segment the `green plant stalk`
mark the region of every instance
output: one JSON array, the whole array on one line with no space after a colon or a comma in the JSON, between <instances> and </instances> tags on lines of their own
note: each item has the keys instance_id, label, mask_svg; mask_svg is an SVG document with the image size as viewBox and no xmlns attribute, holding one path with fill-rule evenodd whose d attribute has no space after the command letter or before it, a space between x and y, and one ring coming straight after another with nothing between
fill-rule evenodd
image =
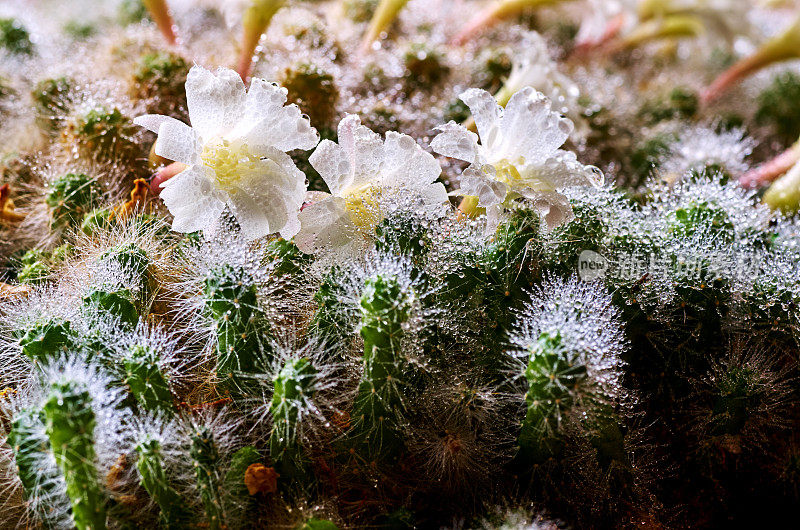
<instances>
[{"instance_id":1,"label":"green plant stalk","mask_svg":"<svg viewBox=\"0 0 800 530\"><path fill-rule=\"evenodd\" d=\"M171 45L176 45L176 36L173 27L173 22L166 0L142 0L142 2L149 12L153 20L166 40Z\"/></svg>"},{"instance_id":2,"label":"green plant stalk","mask_svg":"<svg viewBox=\"0 0 800 530\"><path fill-rule=\"evenodd\" d=\"M165 471L160 442L153 438L147 437L134 448L138 456L136 465L139 472L141 486L147 491L151 498L160 508L159 519L162 527L168 529L177 529L184 528L191 519L191 513L183 499L170 484Z\"/></svg>"},{"instance_id":3,"label":"green plant stalk","mask_svg":"<svg viewBox=\"0 0 800 530\"><path fill-rule=\"evenodd\" d=\"M408 0L381 0L375 11L364 36L360 47L361 53L366 53L370 48L373 42L379 38L381 34L391 25L408 2Z\"/></svg>"},{"instance_id":4,"label":"green plant stalk","mask_svg":"<svg viewBox=\"0 0 800 530\"><path fill-rule=\"evenodd\" d=\"M71 501L73 522L79 530L98 530L106 528L106 501L95 467L94 432L96 421L89 393L73 382L59 382L52 384L48 398L43 407L46 431L58 466L63 473L67 486L67 493Z\"/></svg>"},{"instance_id":5,"label":"green plant stalk","mask_svg":"<svg viewBox=\"0 0 800 530\"><path fill-rule=\"evenodd\" d=\"M529 9L535 9L559 3L566 0L496 0L491 4L477 14L460 30L458 34L451 39L451 44L462 45L476 36L483 31L503 20L517 16Z\"/></svg>"},{"instance_id":6,"label":"green plant stalk","mask_svg":"<svg viewBox=\"0 0 800 530\"><path fill-rule=\"evenodd\" d=\"M773 210L779 210L785 213L790 214L797 212L800 208L800 163L797 163L784 175L775 181L767 190L761 200Z\"/></svg>"},{"instance_id":7,"label":"green plant stalk","mask_svg":"<svg viewBox=\"0 0 800 530\"><path fill-rule=\"evenodd\" d=\"M243 38L238 63L237 70L243 81L247 82L251 73L253 57L261 37L266 30L273 17L278 10L284 6L286 0L253 0L245 11L243 17Z\"/></svg>"},{"instance_id":8,"label":"green plant stalk","mask_svg":"<svg viewBox=\"0 0 800 530\"><path fill-rule=\"evenodd\" d=\"M130 355L122 361L125 374L124 383L134 397L144 410L155 412L170 416L175 413L175 407L167 378L158 365L158 355L154 350L141 346L134 346L131 350Z\"/></svg>"},{"instance_id":9,"label":"green plant stalk","mask_svg":"<svg viewBox=\"0 0 800 530\"><path fill-rule=\"evenodd\" d=\"M702 20L695 16L689 15L672 15L667 17L645 21L629 34L624 37L612 48L612 52L633 48L649 42L661 39L666 39L696 37L702 34L706 30Z\"/></svg>"},{"instance_id":10,"label":"green plant stalk","mask_svg":"<svg viewBox=\"0 0 800 530\"><path fill-rule=\"evenodd\" d=\"M221 479L219 467L220 463L220 457L213 433L209 427L201 426L191 437L191 444L190 455L193 461L196 479L204 509L207 525L210 530L218 530L226 527L223 507L219 489Z\"/></svg>"},{"instance_id":11,"label":"green plant stalk","mask_svg":"<svg viewBox=\"0 0 800 530\"><path fill-rule=\"evenodd\" d=\"M357 391L352 416L356 430L356 439L363 440L370 455L387 456L396 450L401 440L398 428L404 407L398 385L402 383L405 364L401 343L404 333L403 325L410 319L413 294L404 291L396 278L379 275L367 281L360 302L362 317L360 334L364 341L363 374Z\"/></svg>"},{"instance_id":12,"label":"green plant stalk","mask_svg":"<svg viewBox=\"0 0 800 530\"><path fill-rule=\"evenodd\" d=\"M717 77L701 95L701 100L705 103L711 103L720 97L724 92L750 75L774 63L800 57L800 16L798 16L786 31L766 42L753 53L737 62Z\"/></svg>"},{"instance_id":13,"label":"green plant stalk","mask_svg":"<svg viewBox=\"0 0 800 530\"><path fill-rule=\"evenodd\" d=\"M36 500L37 517L45 528L59 528L59 521L53 518L54 505L61 501L58 488L61 477L45 477L46 470L42 469L42 463L47 461L51 449L50 442L45 432L43 410L36 408L26 408L18 412L13 419L7 441L13 452L18 476L22 484L24 497L28 502ZM63 499L65 505L69 504L68 499Z\"/></svg>"}]
</instances>

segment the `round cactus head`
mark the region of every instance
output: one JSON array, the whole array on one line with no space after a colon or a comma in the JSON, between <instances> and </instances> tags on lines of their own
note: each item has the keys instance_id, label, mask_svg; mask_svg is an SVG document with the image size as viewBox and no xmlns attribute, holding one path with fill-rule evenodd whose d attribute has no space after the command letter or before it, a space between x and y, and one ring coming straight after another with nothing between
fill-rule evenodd
<instances>
[{"instance_id":1,"label":"round cactus head","mask_svg":"<svg viewBox=\"0 0 800 530\"><path fill-rule=\"evenodd\" d=\"M78 156L85 160L92 161L116 163L133 161L139 152L139 148L134 141L135 129L130 119L117 108L108 108L101 105L85 108L77 113L67 125L65 138L75 149Z\"/></svg>"},{"instance_id":2,"label":"round cactus head","mask_svg":"<svg viewBox=\"0 0 800 530\"><path fill-rule=\"evenodd\" d=\"M69 322L58 318L54 318L43 322L40 322L26 329L20 331L21 335L19 342L22 353L31 360L44 364L54 360L70 351L78 350L78 340L76 335L73 331Z\"/></svg>"},{"instance_id":3,"label":"round cactus head","mask_svg":"<svg viewBox=\"0 0 800 530\"><path fill-rule=\"evenodd\" d=\"M100 186L94 178L82 173L68 173L55 179L50 185L45 200L51 211L51 223L54 228L66 228L73 227L80 223L86 213L97 203L101 196Z\"/></svg>"},{"instance_id":4,"label":"round cactus head","mask_svg":"<svg viewBox=\"0 0 800 530\"><path fill-rule=\"evenodd\" d=\"M312 64L304 62L299 64L293 68L289 68L284 72L283 85L288 91L289 100L297 104L310 118L311 122L319 126L332 127L336 114L336 107L339 96L339 92L334 82L333 76Z\"/></svg>"},{"instance_id":5,"label":"round cactus head","mask_svg":"<svg viewBox=\"0 0 800 530\"><path fill-rule=\"evenodd\" d=\"M36 84L31 93L37 117L37 123L43 131L51 131L61 126L64 118L70 109L73 81L66 77L43 79Z\"/></svg>"},{"instance_id":6,"label":"round cactus head","mask_svg":"<svg viewBox=\"0 0 800 530\"><path fill-rule=\"evenodd\" d=\"M18 21L12 18L0 18L0 48L12 55L31 55L34 50L34 46L31 40L28 30Z\"/></svg>"},{"instance_id":7,"label":"round cactus head","mask_svg":"<svg viewBox=\"0 0 800 530\"><path fill-rule=\"evenodd\" d=\"M676 209L670 214L668 222L671 233L682 238L690 238L700 231L706 231L716 235L728 243L732 243L735 237L734 226L725 210L711 203L705 202L699 202L688 206Z\"/></svg>"},{"instance_id":8,"label":"round cactus head","mask_svg":"<svg viewBox=\"0 0 800 530\"><path fill-rule=\"evenodd\" d=\"M226 264L210 269L206 277L203 296L206 308L211 312L213 319L235 318L243 323L249 321L257 305L257 291L254 278L245 268Z\"/></svg>"}]
</instances>

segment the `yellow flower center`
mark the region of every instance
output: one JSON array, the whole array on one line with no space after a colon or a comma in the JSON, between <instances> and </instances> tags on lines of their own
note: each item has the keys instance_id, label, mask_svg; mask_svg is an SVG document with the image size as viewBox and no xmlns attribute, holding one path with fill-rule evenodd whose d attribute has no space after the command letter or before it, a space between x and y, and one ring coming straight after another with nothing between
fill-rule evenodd
<instances>
[{"instance_id":1,"label":"yellow flower center","mask_svg":"<svg viewBox=\"0 0 800 530\"><path fill-rule=\"evenodd\" d=\"M379 203L381 196L381 191L378 187L368 184L346 194L345 199L346 208L351 221L361 230L367 232L372 233L377 225L383 219Z\"/></svg>"},{"instance_id":2,"label":"yellow flower center","mask_svg":"<svg viewBox=\"0 0 800 530\"><path fill-rule=\"evenodd\" d=\"M246 144L240 144L234 147L229 140L216 139L206 143L200 157L204 165L214 171L216 186L225 191L230 191L245 173L255 169L260 160L258 156L251 153Z\"/></svg>"},{"instance_id":3,"label":"yellow flower center","mask_svg":"<svg viewBox=\"0 0 800 530\"><path fill-rule=\"evenodd\" d=\"M516 167L524 164L524 160L521 156L520 159L514 163L507 159L503 159L493 164L496 172L495 179L500 182L507 184L509 187L513 188L521 186L526 183Z\"/></svg>"}]
</instances>

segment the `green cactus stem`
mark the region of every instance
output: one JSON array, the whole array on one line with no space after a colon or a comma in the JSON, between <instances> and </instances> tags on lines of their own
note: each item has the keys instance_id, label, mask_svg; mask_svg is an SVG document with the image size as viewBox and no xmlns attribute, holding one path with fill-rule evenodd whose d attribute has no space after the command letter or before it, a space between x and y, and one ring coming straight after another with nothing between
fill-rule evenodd
<instances>
[{"instance_id":1,"label":"green cactus stem","mask_svg":"<svg viewBox=\"0 0 800 530\"><path fill-rule=\"evenodd\" d=\"M67 173L51 182L49 193L45 196L45 201L50 208L51 214L51 225L55 228L66 228L76 226L83 218L85 213L91 209L99 199L101 195L101 190L95 179L83 173Z\"/></svg>"},{"instance_id":2,"label":"green cactus stem","mask_svg":"<svg viewBox=\"0 0 800 530\"><path fill-rule=\"evenodd\" d=\"M13 452L18 475L22 484L24 496L27 502L32 502L39 520L45 528L57 528L66 523L62 519L69 517L69 500L61 494L61 490L64 486L64 482L57 469L48 469L47 463L50 459L51 446L45 430L43 413L41 409L32 407L23 409L16 413L13 419L7 441Z\"/></svg>"},{"instance_id":3,"label":"green cactus stem","mask_svg":"<svg viewBox=\"0 0 800 530\"><path fill-rule=\"evenodd\" d=\"M587 381L588 375L586 366L578 362L574 355L564 349L560 334L543 333L536 344L532 345L529 350L530 356L524 375L528 383L528 390L525 396L526 412L518 440L521 456L533 463L540 463L558 454L561 448L560 427L562 417L570 411L574 404L574 392Z\"/></svg>"},{"instance_id":4,"label":"green cactus stem","mask_svg":"<svg viewBox=\"0 0 800 530\"><path fill-rule=\"evenodd\" d=\"M221 479L219 451L212 430L206 426L200 426L191 437L191 444L190 455L192 459L195 471L195 475L205 513L206 523L210 530L218 530L226 527L223 506L219 490Z\"/></svg>"},{"instance_id":5,"label":"green cactus stem","mask_svg":"<svg viewBox=\"0 0 800 530\"><path fill-rule=\"evenodd\" d=\"M19 342L22 353L31 360L44 365L71 351L78 350L77 338L69 322L58 318L54 318L34 324L29 328L20 331L21 335Z\"/></svg>"},{"instance_id":6,"label":"green cactus stem","mask_svg":"<svg viewBox=\"0 0 800 530\"><path fill-rule=\"evenodd\" d=\"M318 372L309 359L305 358L288 359L274 378L274 388L273 397L269 407L273 420L273 426L269 442L271 459L278 464L280 475L290 478L298 469L301 464L299 460L301 456L298 438L299 422L302 409L306 406L305 402L314 397L314 383Z\"/></svg>"},{"instance_id":7,"label":"green cactus stem","mask_svg":"<svg viewBox=\"0 0 800 530\"><path fill-rule=\"evenodd\" d=\"M352 415L356 430L356 438L363 440L368 454L375 457L388 456L397 450L400 443L399 425L404 409L401 388L406 365L401 343L405 333L404 326L411 317L414 293L401 285L397 278L379 275L366 281L364 292L360 301L362 317L360 334L364 341L363 372L355 400Z\"/></svg>"},{"instance_id":8,"label":"green cactus stem","mask_svg":"<svg viewBox=\"0 0 800 530\"><path fill-rule=\"evenodd\" d=\"M159 521L164 529L176 529L186 528L187 522L191 520L191 514L185 502L175 489L171 486L165 470L161 444L157 439L150 437L145 437L135 448L138 457L136 465L139 472L140 484L147 492L160 509Z\"/></svg>"},{"instance_id":9,"label":"green cactus stem","mask_svg":"<svg viewBox=\"0 0 800 530\"><path fill-rule=\"evenodd\" d=\"M133 346L129 354L122 363L125 374L123 381L131 393L144 410L163 414L168 416L174 414L175 408L168 380L158 364L159 358L158 353L151 348L143 346Z\"/></svg>"},{"instance_id":10,"label":"green cactus stem","mask_svg":"<svg viewBox=\"0 0 800 530\"><path fill-rule=\"evenodd\" d=\"M99 481L95 465L94 434L96 420L89 392L74 382L66 381L52 384L48 398L43 407L46 429L57 463L63 474L67 485L67 491L72 507L72 515L75 526L80 530L100 530L106 528L106 499Z\"/></svg>"},{"instance_id":11,"label":"green cactus stem","mask_svg":"<svg viewBox=\"0 0 800 530\"><path fill-rule=\"evenodd\" d=\"M267 342L264 338L269 336L268 325L258 306L256 283L252 275L243 268L226 264L212 269L207 276L205 282L204 297L206 310L216 326L217 344L217 375L240 390L247 383L242 380L241 375L256 372L258 364Z\"/></svg>"}]
</instances>

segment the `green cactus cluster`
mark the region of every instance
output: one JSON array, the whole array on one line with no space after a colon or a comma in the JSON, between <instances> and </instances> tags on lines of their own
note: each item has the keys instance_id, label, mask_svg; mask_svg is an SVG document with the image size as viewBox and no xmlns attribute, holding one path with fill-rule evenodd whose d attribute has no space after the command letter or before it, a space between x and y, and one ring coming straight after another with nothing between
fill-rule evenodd
<instances>
[{"instance_id":1,"label":"green cactus cluster","mask_svg":"<svg viewBox=\"0 0 800 530\"><path fill-rule=\"evenodd\" d=\"M188 530L387 528L658 528L781 527L795 518L800 500L800 399L800 218L795 214L800 126L800 77L790 60L798 55L792 31L775 40L763 22L789 15L792 2L621 2L612 13L590 13L585 2L518 0L455 3L396 0L247 0L244 21L221 4L193 10L164 0L121 0L105 3L4 0L0 15L0 528L160 528ZM762 43L755 55L737 61L743 42ZM770 70L746 80L742 76L769 63ZM236 70L222 68L239 51Z\"/></svg>"},{"instance_id":2,"label":"green cactus cluster","mask_svg":"<svg viewBox=\"0 0 800 530\"><path fill-rule=\"evenodd\" d=\"M136 131L130 119L117 108L108 108L102 105L96 105L80 110L67 120L62 135L64 141L67 145L79 158L89 161L111 162L120 161L129 161L139 156L141 150L134 140Z\"/></svg>"},{"instance_id":3,"label":"green cactus cluster","mask_svg":"<svg viewBox=\"0 0 800 530\"><path fill-rule=\"evenodd\" d=\"M70 109L71 103L70 99L74 82L70 79L64 76L55 78L46 78L36 83L31 93L37 116L37 123L42 130L52 134L63 126L64 120Z\"/></svg>"},{"instance_id":4,"label":"green cactus cluster","mask_svg":"<svg viewBox=\"0 0 800 530\"><path fill-rule=\"evenodd\" d=\"M47 280L52 274L55 269L62 264L69 256L73 248L69 243L65 243L51 250L46 250L32 249L25 252L20 259L20 268L17 274L17 278L20 283L37 284Z\"/></svg>"},{"instance_id":5,"label":"green cactus cluster","mask_svg":"<svg viewBox=\"0 0 800 530\"><path fill-rule=\"evenodd\" d=\"M185 94L184 87L190 66L182 56L172 53L158 51L144 54L138 58L132 80L131 93L136 100L147 101L148 111L160 114L181 115L185 114Z\"/></svg>"},{"instance_id":6,"label":"green cactus cluster","mask_svg":"<svg viewBox=\"0 0 800 530\"><path fill-rule=\"evenodd\" d=\"M356 439L362 439L371 458L390 456L398 450L404 408L403 389L407 367L403 344L404 328L412 316L415 293L395 278L379 275L367 280L359 303L362 315L360 333L364 342L363 371L354 402L352 415Z\"/></svg>"},{"instance_id":7,"label":"green cactus cluster","mask_svg":"<svg viewBox=\"0 0 800 530\"><path fill-rule=\"evenodd\" d=\"M83 173L67 173L53 180L49 187L45 200L51 211L51 223L54 228L76 227L81 221L86 213L100 200L102 193L101 187L95 178Z\"/></svg>"},{"instance_id":8,"label":"green cactus cluster","mask_svg":"<svg viewBox=\"0 0 800 530\"><path fill-rule=\"evenodd\" d=\"M12 18L0 18L0 48L6 52L13 55L31 55L35 49L28 31L19 21Z\"/></svg>"},{"instance_id":9,"label":"green cactus cluster","mask_svg":"<svg viewBox=\"0 0 800 530\"><path fill-rule=\"evenodd\" d=\"M339 93L333 76L319 67L311 63L303 62L292 68L287 68L282 77L282 84L288 91L289 101L296 103L304 113L310 117L311 121L333 130L337 113L336 106L339 99Z\"/></svg>"},{"instance_id":10,"label":"green cactus cluster","mask_svg":"<svg viewBox=\"0 0 800 530\"><path fill-rule=\"evenodd\" d=\"M257 365L269 354L269 323L259 305L256 280L245 267L224 264L210 269L205 279L203 297L206 310L209 318L213 324L216 337L216 371L219 378L233 389L244 390L243 386L250 386L247 382L247 374L255 373Z\"/></svg>"}]
</instances>

